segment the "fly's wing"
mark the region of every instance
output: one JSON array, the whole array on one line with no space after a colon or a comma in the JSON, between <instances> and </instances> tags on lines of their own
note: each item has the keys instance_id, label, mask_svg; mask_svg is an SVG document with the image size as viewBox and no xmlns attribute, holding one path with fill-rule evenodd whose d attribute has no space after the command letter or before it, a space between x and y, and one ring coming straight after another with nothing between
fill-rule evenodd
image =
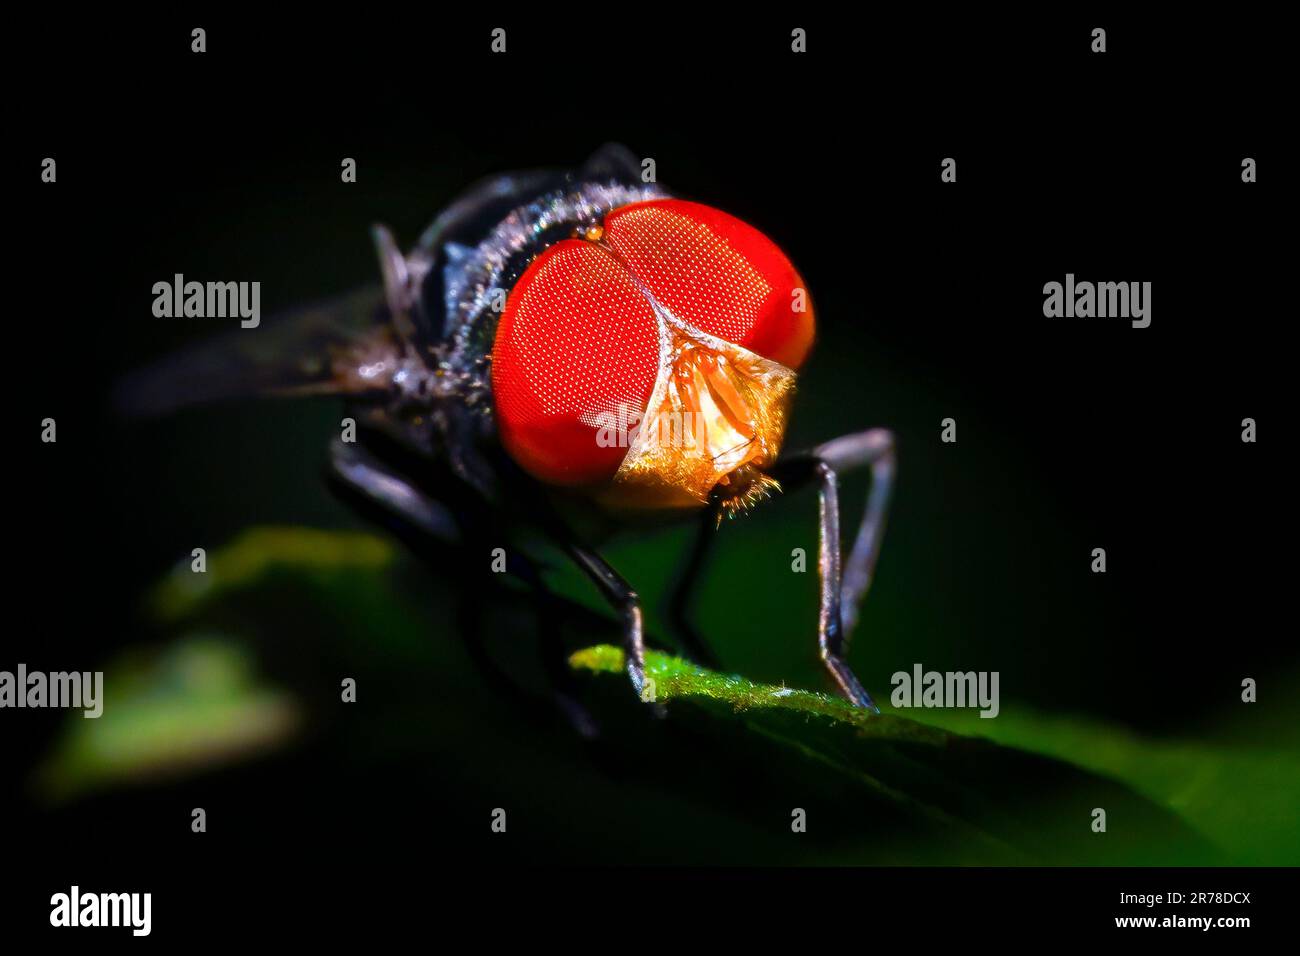
<instances>
[{"instance_id":1,"label":"fly's wing","mask_svg":"<svg viewBox=\"0 0 1300 956\"><path fill-rule=\"evenodd\" d=\"M121 414L140 416L162 415L190 406L246 397L365 393L376 388L358 371L366 362L375 365L396 354L393 331L386 322L382 289L376 286L264 320L257 328L231 330L129 374L115 387L114 404Z\"/></svg>"},{"instance_id":2,"label":"fly's wing","mask_svg":"<svg viewBox=\"0 0 1300 956\"><path fill-rule=\"evenodd\" d=\"M635 182L640 176L639 160L624 147L607 143L574 172L540 170L502 175L481 182L445 209L424 234L410 257L401 256L386 229L377 229L374 236L389 290L373 287L262 322L257 328L234 330L130 374L115 388L114 405L124 414L142 416L161 415L190 406L238 398L273 395L362 394L377 390L383 372L367 376L362 369L381 370L399 351L398 339L411 338L412 330L397 330L389 316L395 314L401 322L422 321L421 338L434 341L441 336L428 333L445 304L443 267L455 268L456 251L472 246L513 209L548 191L588 180ZM400 301L409 281L418 288L417 310Z\"/></svg>"}]
</instances>

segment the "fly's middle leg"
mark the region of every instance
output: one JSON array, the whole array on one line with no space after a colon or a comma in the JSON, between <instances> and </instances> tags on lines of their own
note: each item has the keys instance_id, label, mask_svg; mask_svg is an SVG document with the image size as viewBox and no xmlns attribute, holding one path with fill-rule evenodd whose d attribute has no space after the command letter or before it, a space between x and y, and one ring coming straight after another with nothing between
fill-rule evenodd
<instances>
[{"instance_id":1,"label":"fly's middle leg","mask_svg":"<svg viewBox=\"0 0 1300 956\"><path fill-rule=\"evenodd\" d=\"M452 509L422 491L381 458L367 450L362 444L345 443L336 438L330 446L330 473L333 485L357 504L367 503L382 512L386 524L420 552L430 547L461 550L470 546L467 539L472 536ZM553 690L553 702L582 738L596 737L596 723L578 699L578 691L564 649L559 627L567 612L580 616L586 627L596 626L586 609L557 597L548 589L534 562L524 552L511 548L505 562L511 573L531 590L538 617L540 660ZM477 598L467 598L458 607L457 622L467 650L483 675L518 700L530 695L501 670L484 650L481 611Z\"/></svg>"},{"instance_id":2,"label":"fly's middle leg","mask_svg":"<svg viewBox=\"0 0 1300 956\"><path fill-rule=\"evenodd\" d=\"M336 437L331 441L329 449L328 479L335 489L342 492L351 500L370 504L406 528L430 540L445 545L460 545L463 540L463 530L451 509L405 480L384 462L358 443L347 443Z\"/></svg>"},{"instance_id":3,"label":"fly's middle leg","mask_svg":"<svg viewBox=\"0 0 1300 956\"><path fill-rule=\"evenodd\" d=\"M638 596L625 579L596 552L583 544L569 544L568 551L577 563L592 580L621 617L626 669L636 694L646 700L645 652L642 612Z\"/></svg>"}]
</instances>

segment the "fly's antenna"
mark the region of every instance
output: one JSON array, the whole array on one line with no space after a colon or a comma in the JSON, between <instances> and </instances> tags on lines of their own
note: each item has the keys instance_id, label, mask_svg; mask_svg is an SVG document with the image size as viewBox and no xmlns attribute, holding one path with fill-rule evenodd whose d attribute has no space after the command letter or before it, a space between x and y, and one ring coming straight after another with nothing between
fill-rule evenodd
<instances>
[{"instance_id":1,"label":"fly's antenna","mask_svg":"<svg viewBox=\"0 0 1300 956\"><path fill-rule=\"evenodd\" d=\"M372 225L371 233L379 260L387 305L392 317L393 327L404 345L413 349L416 336L416 328L411 313L416 304L416 295L408 262L398 247L390 229L382 224Z\"/></svg>"}]
</instances>

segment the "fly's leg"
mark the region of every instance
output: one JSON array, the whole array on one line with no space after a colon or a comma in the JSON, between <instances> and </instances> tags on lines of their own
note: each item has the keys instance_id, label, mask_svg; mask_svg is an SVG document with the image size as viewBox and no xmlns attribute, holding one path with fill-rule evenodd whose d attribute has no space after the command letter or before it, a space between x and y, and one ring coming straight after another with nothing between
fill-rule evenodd
<instances>
[{"instance_id":1,"label":"fly's leg","mask_svg":"<svg viewBox=\"0 0 1300 956\"><path fill-rule=\"evenodd\" d=\"M490 177L479 182L445 208L421 236L416 249L432 268L433 259L450 237L454 237L475 221L483 218L486 211L504 204L508 207L521 205L554 182L555 174L547 171L532 171ZM504 217L504 212L493 221Z\"/></svg>"},{"instance_id":2,"label":"fly's leg","mask_svg":"<svg viewBox=\"0 0 1300 956\"><path fill-rule=\"evenodd\" d=\"M385 291L385 301L389 311L393 326L404 343L412 343L416 337L417 329L412 315L418 300L418 282L413 276L408 259L401 253L391 232L385 225L373 225L371 232L379 262Z\"/></svg>"},{"instance_id":3,"label":"fly's leg","mask_svg":"<svg viewBox=\"0 0 1300 956\"><path fill-rule=\"evenodd\" d=\"M551 170L532 170L493 176L480 181L445 208L421 236L413 253L412 271L422 276L434 265L435 258L448 242L467 242L466 234L489 228L501 220L510 210L526 203L541 193L565 184L565 180ZM615 180L631 184L641 183L641 160L624 146L606 143L587 159L581 170L580 181Z\"/></svg>"},{"instance_id":4,"label":"fly's leg","mask_svg":"<svg viewBox=\"0 0 1300 956\"><path fill-rule=\"evenodd\" d=\"M464 537L459 524L449 509L409 483L360 445L336 438L331 441L329 452L330 479L345 491L381 508L388 516L422 537L444 545L459 545Z\"/></svg>"},{"instance_id":5,"label":"fly's leg","mask_svg":"<svg viewBox=\"0 0 1300 956\"><path fill-rule=\"evenodd\" d=\"M417 488L360 445L335 439L330 446L330 475L344 490L381 509L415 545L463 546L465 534L449 509ZM579 605L572 608L549 591L534 563L525 554L513 549L507 554L506 567L532 590L538 610L540 649L544 669L555 690L555 702L581 736L589 739L597 734L595 721L577 699L575 681L564 653L559 624L566 610L585 612ZM481 635L481 608L462 601L458 615L461 633L466 637L467 650L481 670L497 684L522 692L483 651Z\"/></svg>"},{"instance_id":6,"label":"fly's leg","mask_svg":"<svg viewBox=\"0 0 1300 956\"><path fill-rule=\"evenodd\" d=\"M488 501L496 500L500 490L494 470L477 448L473 437L474 427L474 415L468 408L460 405L453 405L443 409L443 429L445 437L449 464L457 476L474 490L476 494Z\"/></svg>"},{"instance_id":7,"label":"fly's leg","mask_svg":"<svg viewBox=\"0 0 1300 956\"><path fill-rule=\"evenodd\" d=\"M716 534L719 508L715 501L702 512L700 523L696 531L690 554L675 583L670 597L669 617L685 651L696 663L715 670L718 666L717 659L705 642L690 618L694 594L703 571L712 553Z\"/></svg>"},{"instance_id":8,"label":"fly's leg","mask_svg":"<svg viewBox=\"0 0 1300 956\"><path fill-rule=\"evenodd\" d=\"M841 592L841 617L845 643L852 636L860 608L873 580L895 481L896 453L893 433L886 429L872 429L832 440L818 447L814 453L840 474L865 466L871 468L872 482L864 514L851 552L844 565Z\"/></svg>"},{"instance_id":9,"label":"fly's leg","mask_svg":"<svg viewBox=\"0 0 1300 956\"><path fill-rule=\"evenodd\" d=\"M573 728L585 739L595 739L599 734L599 728L594 718L579 701L577 683L574 672L569 664L561 633L561 623L564 609L555 599L554 595L541 584L539 579L538 597L539 601L539 647L542 665L554 691L555 701Z\"/></svg>"},{"instance_id":10,"label":"fly's leg","mask_svg":"<svg viewBox=\"0 0 1300 956\"><path fill-rule=\"evenodd\" d=\"M488 653L483 626L486 608L477 596L462 596L457 602L457 622L460 633L464 635L466 650L474 664L489 682L506 695L541 717L551 716L557 708L570 725L583 739L592 740L599 736L599 727L590 713L579 701L575 677L565 655L560 629L564 607L544 586L534 585L541 580L532 564L523 554L512 551L506 556L509 566L534 589L538 628L538 648L541 665L552 692L550 701L540 698L515 680Z\"/></svg>"},{"instance_id":11,"label":"fly's leg","mask_svg":"<svg viewBox=\"0 0 1300 956\"><path fill-rule=\"evenodd\" d=\"M607 143L595 151L585 162L582 168L582 176L585 181L608 180L617 180L629 183L641 183L641 160L623 145L615 143Z\"/></svg>"},{"instance_id":12,"label":"fly's leg","mask_svg":"<svg viewBox=\"0 0 1300 956\"><path fill-rule=\"evenodd\" d=\"M627 672L638 696L642 696L645 688L645 653L642 614L637 594L631 587L598 553L582 544L570 543L567 550L575 561L597 586L622 619L622 633Z\"/></svg>"},{"instance_id":13,"label":"fly's leg","mask_svg":"<svg viewBox=\"0 0 1300 956\"><path fill-rule=\"evenodd\" d=\"M846 662L847 644L842 618L842 572L838 494L838 480L835 470L825 461L817 460L814 465L814 473L819 486L820 523L819 548L820 601L819 612L819 647L823 662L846 698L856 705L878 713L878 709Z\"/></svg>"},{"instance_id":14,"label":"fly's leg","mask_svg":"<svg viewBox=\"0 0 1300 956\"><path fill-rule=\"evenodd\" d=\"M819 643L822 660L844 696L856 705L880 712L847 663L848 636L857 619L858 607L870 585L879 551L896 467L893 434L883 429L874 429L833 440L816 448L811 454L796 456L779 463L772 470L773 476L792 486L811 480L818 484L820 508L819 565L820 584ZM864 465L872 468L873 480L863 520L847 562L841 558L838 474Z\"/></svg>"}]
</instances>

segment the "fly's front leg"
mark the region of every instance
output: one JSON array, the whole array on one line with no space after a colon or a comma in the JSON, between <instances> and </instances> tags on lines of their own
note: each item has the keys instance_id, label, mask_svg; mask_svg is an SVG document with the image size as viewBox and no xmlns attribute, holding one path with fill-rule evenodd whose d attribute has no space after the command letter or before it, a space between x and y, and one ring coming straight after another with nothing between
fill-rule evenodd
<instances>
[{"instance_id":1,"label":"fly's front leg","mask_svg":"<svg viewBox=\"0 0 1300 956\"><path fill-rule=\"evenodd\" d=\"M817 460L814 465L814 473L819 484L820 521L819 548L819 573L821 590L819 613L819 647L823 662L846 698L856 705L878 713L878 709L845 660L847 649L842 611L842 574L839 525L838 481L835 470L825 461Z\"/></svg>"},{"instance_id":2,"label":"fly's front leg","mask_svg":"<svg viewBox=\"0 0 1300 956\"><path fill-rule=\"evenodd\" d=\"M841 617L845 643L853 633L861 605L872 582L882 540L896 473L895 439L888 429L874 429L832 440L818 447L813 453L839 474L867 465L872 471L872 482L864 515L851 552L844 565L841 592Z\"/></svg>"},{"instance_id":3,"label":"fly's front leg","mask_svg":"<svg viewBox=\"0 0 1300 956\"><path fill-rule=\"evenodd\" d=\"M569 544L568 552L593 581L621 617L623 626L622 630L627 672L638 696L643 696L645 685L645 653L642 614L637 594L625 580L595 551L581 544Z\"/></svg>"},{"instance_id":4,"label":"fly's front leg","mask_svg":"<svg viewBox=\"0 0 1300 956\"><path fill-rule=\"evenodd\" d=\"M879 710L847 664L848 637L857 619L858 606L870 584L879 551L895 470L893 434L881 428L829 441L809 455L796 456L776 465L772 475L792 486L811 480L818 485L820 509L819 568L820 585L819 646L823 663L847 699L878 714ZM847 562L841 558L838 473L865 465L872 467L873 482L862 524Z\"/></svg>"}]
</instances>

